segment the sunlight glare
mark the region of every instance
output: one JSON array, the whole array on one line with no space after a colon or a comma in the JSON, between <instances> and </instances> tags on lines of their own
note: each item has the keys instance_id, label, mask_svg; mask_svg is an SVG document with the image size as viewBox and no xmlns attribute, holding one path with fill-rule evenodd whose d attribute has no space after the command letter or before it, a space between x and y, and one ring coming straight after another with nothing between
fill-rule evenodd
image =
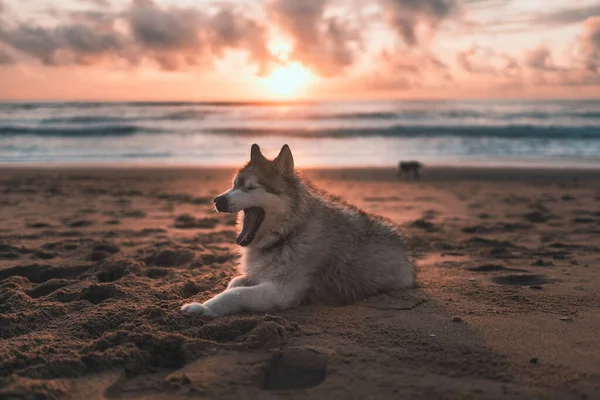
<instances>
[{"instance_id":1,"label":"sunlight glare","mask_svg":"<svg viewBox=\"0 0 600 400\"><path fill-rule=\"evenodd\" d=\"M271 54L275 56L280 62L285 63L289 61L289 56L292 50L292 46L289 42L284 40L279 37L274 37L268 44L268 48Z\"/></svg>"},{"instance_id":2,"label":"sunlight glare","mask_svg":"<svg viewBox=\"0 0 600 400\"><path fill-rule=\"evenodd\" d=\"M264 79L264 83L267 89L276 96L281 96L283 97L295 94L307 85L312 76L311 71L300 64L300 63L295 62L284 66L276 67L270 75Z\"/></svg>"}]
</instances>

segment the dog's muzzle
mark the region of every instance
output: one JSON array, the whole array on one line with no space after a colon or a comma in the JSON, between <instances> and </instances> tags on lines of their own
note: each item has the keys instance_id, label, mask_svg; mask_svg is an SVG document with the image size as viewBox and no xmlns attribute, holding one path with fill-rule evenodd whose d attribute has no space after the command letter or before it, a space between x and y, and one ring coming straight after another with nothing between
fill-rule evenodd
<instances>
[{"instance_id":1,"label":"dog's muzzle","mask_svg":"<svg viewBox=\"0 0 600 400\"><path fill-rule=\"evenodd\" d=\"M227 198L223 195L222 195L215 198L214 201L217 211L222 212L229 212L229 202Z\"/></svg>"}]
</instances>

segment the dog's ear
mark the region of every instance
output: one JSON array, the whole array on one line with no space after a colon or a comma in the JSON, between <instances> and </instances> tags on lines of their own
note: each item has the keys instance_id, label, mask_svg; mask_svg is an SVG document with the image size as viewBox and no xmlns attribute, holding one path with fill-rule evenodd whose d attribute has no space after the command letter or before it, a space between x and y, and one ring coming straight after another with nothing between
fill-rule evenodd
<instances>
[{"instance_id":1,"label":"dog's ear","mask_svg":"<svg viewBox=\"0 0 600 400\"><path fill-rule=\"evenodd\" d=\"M265 160L265 158L262 154L260 148L257 144L253 144L251 147L251 162L258 162L264 160Z\"/></svg>"},{"instance_id":2,"label":"dog's ear","mask_svg":"<svg viewBox=\"0 0 600 400\"><path fill-rule=\"evenodd\" d=\"M290 148L286 143L282 148L278 156L274 161L277 166L281 172L285 175L289 175L293 174L294 168L294 162L292 154Z\"/></svg>"}]
</instances>

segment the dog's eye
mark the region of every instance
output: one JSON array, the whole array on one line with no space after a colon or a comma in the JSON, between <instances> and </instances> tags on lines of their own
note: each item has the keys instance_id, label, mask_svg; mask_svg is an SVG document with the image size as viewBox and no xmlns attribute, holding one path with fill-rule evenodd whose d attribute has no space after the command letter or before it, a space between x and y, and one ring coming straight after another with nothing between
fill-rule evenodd
<instances>
[{"instance_id":1,"label":"dog's eye","mask_svg":"<svg viewBox=\"0 0 600 400\"><path fill-rule=\"evenodd\" d=\"M249 185L248 187L247 185L247 191L251 191L259 188L258 187L258 186Z\"/></svg>"}]
</instances>

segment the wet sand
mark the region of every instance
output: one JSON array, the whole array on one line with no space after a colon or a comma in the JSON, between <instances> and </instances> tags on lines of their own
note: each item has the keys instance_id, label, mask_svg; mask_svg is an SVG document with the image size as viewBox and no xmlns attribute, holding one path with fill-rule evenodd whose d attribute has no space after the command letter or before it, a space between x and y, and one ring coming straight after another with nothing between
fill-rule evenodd
<instances>
[{"instance_id":1,"label":"wet sand","mask_svg":"<svg viewBox=\"0 0 600 400\"><path fill-rule=\"evenodd\" d=\"M600 175L597 171L458 168L425 168L421 182L401 181L388 169L314 170L304 172L317 185L370 212L383 215L403 227L418 267L418 288L386 294L343 307L313 305L267 315L248 314L215 318L180 313L181 303L205 300L224 289L236 271L235 222L233 216L216 214L210 205L214 195L228 188L233 171L214 169L61 169L0 169L0 398L173 399L192 397L227 399L242 398L387 399L600 398Z\"/></svg>"}]
</instances>

